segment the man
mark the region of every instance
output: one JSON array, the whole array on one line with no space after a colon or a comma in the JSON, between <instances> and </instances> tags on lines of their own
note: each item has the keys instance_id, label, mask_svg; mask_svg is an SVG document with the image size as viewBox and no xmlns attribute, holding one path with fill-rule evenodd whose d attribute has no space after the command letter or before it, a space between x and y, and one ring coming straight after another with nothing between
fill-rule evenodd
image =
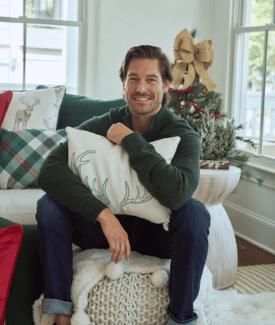
<instances>
[{"instance_id":1,"label":"man","mask_svg":"<svg viewBox=\"0 0 275 325\"><path fill-rule=\"evenodd\" d=\"M70 324L70 319L73 309L73 305L70 299L70 290L72 279L72 242L83 249L94 248L108 248L113 252L111 260L118 263L124 255L128 261L132 250L162 258L171 258L171 265L169 285L170 304L168 308L167 324L196 324L197 316L193 310L193 303L198 294L202 272L205 264L208 247L208 230L210 223L209 214L203 204L190 198L198 185L199 175L200 138L184 120L171 113L165 106L169 86L172 79L169 61L159 48L151 46L137 46L129 50L121 66L120 73L127 106L112 110L103 116L90 119L78 128L105 136L110 141L123 147L129 155L129 162L138 175L140 180L149 192L162 204L171 210L169 231L165 231L162 225L154 224L146 220L132 216L115 215L84 186L79 177L74 175L68 166L68 146L66 142L51 152L41 169L38 179L39 186L47 193L38 203L37 213L38 229L38 240L44 279L44 288L43 313L56 314L57 325ZM167 164L165 160L157 153L149 142L178 135L181 139L171 164Z\"/></svg>"}]
</instances>

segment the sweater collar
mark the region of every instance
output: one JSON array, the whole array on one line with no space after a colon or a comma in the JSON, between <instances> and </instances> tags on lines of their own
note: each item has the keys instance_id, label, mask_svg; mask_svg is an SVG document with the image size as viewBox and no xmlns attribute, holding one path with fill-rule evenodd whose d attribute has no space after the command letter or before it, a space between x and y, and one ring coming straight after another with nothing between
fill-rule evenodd
<instances>
[{"instance_id":1,"label":"sweater collar","mask_svg":"<svg viewBox=\"0 0 275 325\"><path fill-rule=\"evenodd\" d=\"M151 124L149 130L152 131L159 131L169 123L173 120L173 115L171 111L167 109L167 107L166 106L162 106L161 110L154 116Z\"/></svg>"},{"instance_id":2,"label":"sweater collar","mask_svg":"<svg viewBox=\"0 0 275 325\"><path fill-rule=\"evenodd\" d=\"M173 115L171 111L167 109L167 107L166 106L162 106L161 110L154 116L151 124L147 132L150 131L156 132L159 131L168 124L172 119L173 121ZM132 129L131 114L130 116L129 108L130 107L126 106L126 114L123 119L124 122L126 126Z\"/></svg>"}]
</instances>

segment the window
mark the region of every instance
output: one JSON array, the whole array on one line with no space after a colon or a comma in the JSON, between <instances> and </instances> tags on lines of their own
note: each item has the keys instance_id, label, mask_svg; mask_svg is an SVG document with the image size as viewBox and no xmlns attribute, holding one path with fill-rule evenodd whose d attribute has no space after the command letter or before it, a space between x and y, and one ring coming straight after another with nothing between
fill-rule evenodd
<instances>
[{"instance_id":1,"label":"window","mask_svg":"<svg viewBox=\"0 0 275 325\"><path fill-rule=\"evenodd\" d=\"M237 17L233 31L235 47L234 62L234 71L232 93L234 114L236 121L244 125L241 135L246 138L252 139L256 145L256 151L243 145L241 148L251 152L254 156L270 158L274 165L275 151L275 27L274 23L275 15L275 0L235 0Z\"/></svg>"},{"instance_id":2,"label":"window","mask_svg":"<svg viewBox=\"0 0 275 325\"><path fill-rule=\"evenodd\" d=\"M85 0L0 0L0 89L4 90L9 89L13 90L32 89L41 84L48 86L64 85L69 93L78 93L81 87L79 75L81 75L80 64L82 55L80 43L83 32L83 21L82 14Z\"/></svg>"}]
</instances>

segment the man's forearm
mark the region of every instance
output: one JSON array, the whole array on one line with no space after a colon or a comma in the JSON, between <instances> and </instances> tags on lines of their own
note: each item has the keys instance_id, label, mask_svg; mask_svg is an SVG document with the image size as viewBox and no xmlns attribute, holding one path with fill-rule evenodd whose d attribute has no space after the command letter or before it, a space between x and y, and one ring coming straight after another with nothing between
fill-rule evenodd
<instances>
[{"instance_id":1,"label":"man's forearm","mask_svg":"<svg viewBox=\"0 0 275 325\"><path fill-rule=\"evenodd\" d=\"M138 134L134 133L123 139L122 144L129 156L129 161L132 167L137 173L140 180L153 197L157 199L162 204L171 210L177 210L189 200L197 187L199 179L199 158L200 150L199 137L196 135L190 135L194 143L186 141L180 143L175 156L171 164L167 164L164 158L155 151L154 147Z\"/></svg>"}]
</instances>

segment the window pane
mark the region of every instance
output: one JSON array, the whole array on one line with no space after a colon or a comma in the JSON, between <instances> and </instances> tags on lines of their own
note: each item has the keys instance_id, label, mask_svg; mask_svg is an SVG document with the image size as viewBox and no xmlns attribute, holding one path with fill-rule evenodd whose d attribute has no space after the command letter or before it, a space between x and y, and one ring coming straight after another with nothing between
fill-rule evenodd
<instances>
[{"instance_id":1,"label":"window pane","mask_svg":"<svg viewBox=\"0 0 275 325\"><path fill-rule=\"evenodd\" d=\"M267 63L266 85L265 100L265 117L263 149L263 154L275 157L275 62L275 31L269 33L268 40Z\"/></svg>"},{"instance_id":2,"label":"window pane","mask_svg":"<svg viewBox=\"0 0 275 325\"><path fill-rule=\"evenodd\" d=\"M18 18L18 17L23 15L23 0L0 0L0 16L5 17L9 17Z\"/></svg>"},{"instance_id":3,"label":"window pane","mask_svg":"<svg viewBox=\"0 0 275 325\"><path fill-rule=\"evenodd\" d=\"M62 85L66 86L68 92L73 93L77 93L77 83L78 51L78 27L64 27L60 26L56 27L44 25L27 25L27 43L26 66L26 89L32 89L40 84L51 86Z\"/></svg>"},{"instance_id":4,"label":"window pane","mask_svg":"<svg viewBox=\"0 0 275 325\"><path fill-rule=\"evenodd\" d=\"M78 0L26 0L26 15L28 18L45 19L63 20L67 20L78 21Z\"/></svg>"},{"instance_id":5,"label":"window pane","mask_svg":"<svg viewBox=\"0 0 275 325\"><path fill-rule=\"evenodd\" d=\"M23 24L8 23L4 23L0 22L0 41L1 39L0 48L0 89L3 90L10 89L15 90L22 89L23 75Z\"/></svg>"},{"instance_id":6,"label":"window pane","mask_svg":"<svg viewBox=\"0 0 275 325\"><path fill-rule=\"evenodd\" d=\"M250 26L263 26L267 24L271 24L273 20L272 18L273 14L273 0L251 0L250 22Z\"/></svg>"},{"instance_id":7,"label":"window pane","mask_svg":"<svg viewBox=\"0 0 275 325\"><path fill-rule=\"evenodd\" d=\"M243 88L241 104L241 110L240 114L241 118L241 123L244 124L244 129L241 133L241 135L254 141L258 149L260 135L261 105L262 82L264 47L264 32L259 33L244 34L244 49L243 62L244 68L242 76L243 80ZM243 148L250 151L256 151L248 147Z\"/></svg>"}]
</instances>

